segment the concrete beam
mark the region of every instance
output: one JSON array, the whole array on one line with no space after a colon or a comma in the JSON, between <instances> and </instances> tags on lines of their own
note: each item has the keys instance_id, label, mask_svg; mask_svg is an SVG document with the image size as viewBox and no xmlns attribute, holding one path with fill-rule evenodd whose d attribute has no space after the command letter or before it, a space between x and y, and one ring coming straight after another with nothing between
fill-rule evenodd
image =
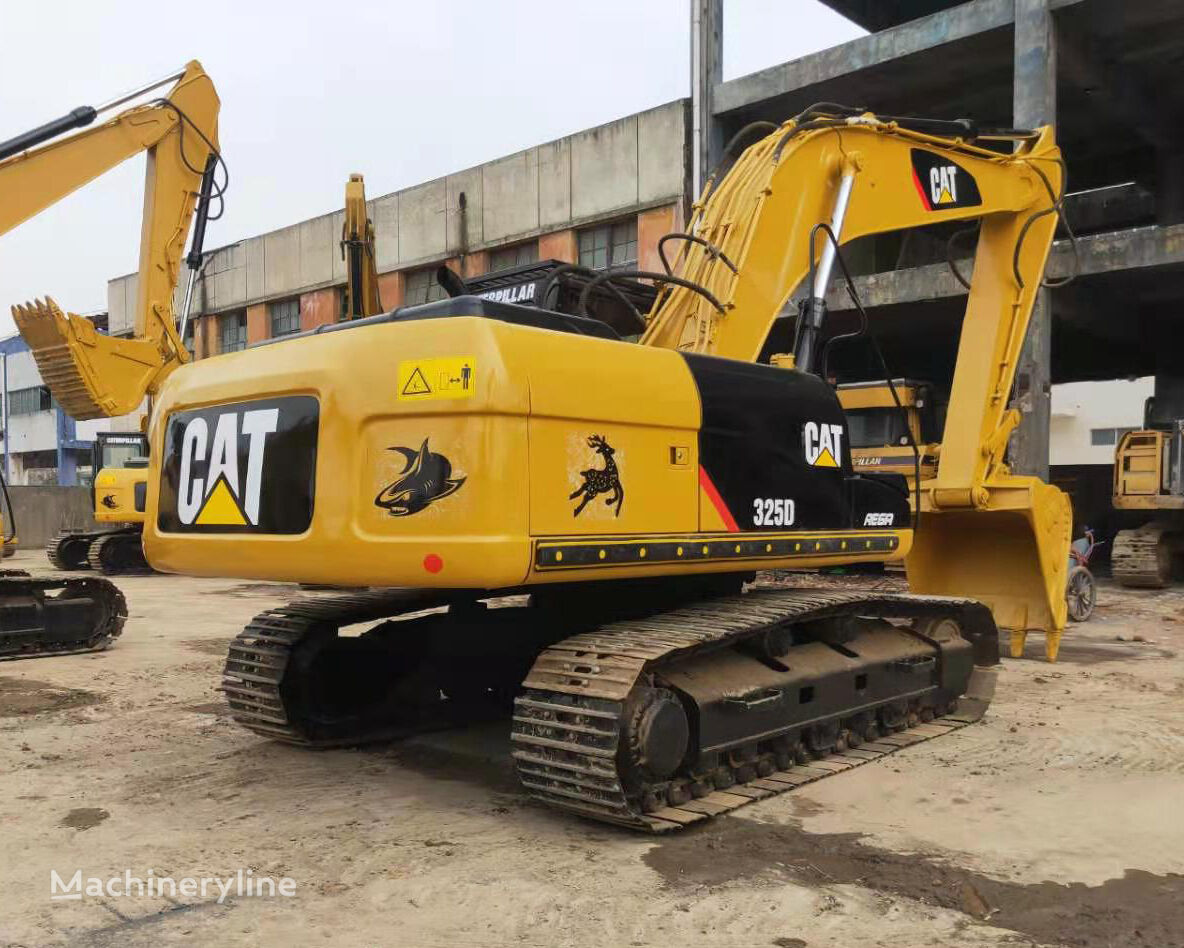
<instances>
[{"instance_id":1,"label":"concrete beam","mask_svg":"<svg viewBox=\"0 0 1184 948\"><path fill-rule=\"evenodd\" d=\"M824 4L849 20L870 31L879 31L956 6L961 0L821 0Z\"/></svg>"},{"instance_id":2,"label":"concrete beam","mask_svg":"<svg viewBox=\"0 0 1184 948\"><path fill-rule=\"evenodd\" d=\"M1166 226L1149 226L1102 233L1078 238L1079 276L1184 264L1184 224ZM854 281L860 300L866 308L938 300L967 294L966 290L956 281L945 262L921 267L856 277ZM1064 278L1074 272L1073 251L1068 239L1054 242L1045 277L1052 279ZM853 309L845 288L835 283L828 294L828 309L836 311ZM973 266L970 258L957 261L960 271L968 274Z\"/></svg>"},{"instance_id":3,"label":"concrete beam","mask_svg":"<svg viewBox=\"0 0 1184 948\"><path fill-rule=\"evenodd\" d=\"M1008 26L1014 22L1015 0L973 0L958 6L851 41L847 43L720 84L714 91L714 112L719 115L758 105L764 100L862 71L904 57L920 53L992 30ZM1085 0L1049 0L1050 8L1065 8Z\"/></svg>"}]
</instances>

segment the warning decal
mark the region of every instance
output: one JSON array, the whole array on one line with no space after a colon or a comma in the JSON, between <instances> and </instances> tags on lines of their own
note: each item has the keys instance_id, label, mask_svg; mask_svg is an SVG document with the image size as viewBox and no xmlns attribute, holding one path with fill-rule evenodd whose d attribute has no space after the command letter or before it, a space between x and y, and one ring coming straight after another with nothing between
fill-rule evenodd
<instances>
[{"instance_id":1,"label":"warning decal","mask_svg":"<svg viewBox=\"0 0 1184 948\"><path fill-rule=\"evenodd\" d=\"M398 366L397 383L397 395L400 400L454 399L468 397L473 393L475 385L475 361L470 357L445 357L401 361Z\"/></svg>"}]
</instances>

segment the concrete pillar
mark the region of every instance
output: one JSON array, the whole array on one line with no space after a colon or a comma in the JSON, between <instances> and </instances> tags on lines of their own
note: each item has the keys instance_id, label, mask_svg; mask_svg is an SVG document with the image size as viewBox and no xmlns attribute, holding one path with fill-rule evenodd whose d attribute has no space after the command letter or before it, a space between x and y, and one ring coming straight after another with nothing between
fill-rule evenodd
<instances>
[{"instance_id":1,"label":"concrete pillar","mask_svg":"<svg viewBox=\"0 0 1184 948\"><path fill-rule=\"evenodd\" d=\"M1159 224L1173 224L1184 223L1184 150L1159 148L1156 153L1157 170L1155 195L1156 217Z\"/></svg>"},{"instance_id":2,"label":"concrete pillar","mask_svg":"<svg viewBox=\"0 0 1184 948\"><path fill-rule=\"evenodd\" d=\"M461 258L461 276L466 279L482 276L489 271L489 251L476 251L468 253Z\"/></svg>"},{"instance_id":3,"label":"concrete pillar","mask_svg":"<svg viewBox=\"0 0 1184 948\"><path fill-rule=\"evenodd\" d=\"M576 232L572 230L565 230L542 235L539 240L539 260L546 260L554 259L569 263L576 263L578 259L578 248Z\"/></svg>"},{"instance_id":4,"label":"concrete pillar","mask_svg":"<svg viewBox=\"0 0 1184 948\"><path fill-rule=\"evenodd\" d=\"M322 325L338 322L341 309L338 287L331 287L302 294L300 298L300 331L307 331Z\"/></svg>"},{"instance_id":5,"label":"concrete pillar","mask_svg":"<svg viewBox=\"0 0 1184 948\"><path fill-rule=\"evenodd\" d=\"M405 274L401 271L379 274L378 281L379 297L383 310L388 312L401 306L405 297Z\"/></svg>"},{"instance_id":6,"label":"concrete pillar","mask_svg":"<svg viewBox=\"0 0 1184 948\"><path fill-rule=\"evenodd\" d=\"M259 303L247 307L247 344L252 345L265 340L271 336L268 308L267 303Z\"/></svg>"},{"instance_id":7,"label":"concrete pillar","mask_svg":"<svg viewBox=\"0 0 1184 948\"><path fill-rule=\"evenodd\" d=\"M1017 368L1014 405L1024 414L1021 423L1011 440L1009 458L1013 471L1049 479L1049 435L1051 404L1050 360L1052 308L1049 289L1042 289L1037 294L1027 335ZM1020 128L1056 123L1056 49L1054 25L1048 0L1015 0L1013 106L1013 124Z\"/></svg>"},{"instance_id":8,"label":"concrete pillar","mask_svg":"<svg viewBox=\"0 0 1184 948\"><path fill-rule=\"evenodd\" d=\"M195 316L194 331L194 339L195 359L207 358L217 354L216 335L216 317L212 315Z\"/></svg>"},{"instance_id":9,"label":"concrete pillar","mask_svg":"<svg viewBox=\"0 0 1184 948\"><path fill-rule=\"evenodd\" d=\"M662 266L658 251L658 241L665 235L681 227L681 207L677 205L669 205L644 211L638 215L638 269L661 272ZM671 261L680 248L680 243L671 241L667 244L666 251Z\"/></svg>"},{"instance_id":10,"label":"concrete pillar","mask_svg":"<svg viewBox=\"0 0 1184 948\"><path fill-rule=\"evenodd\" d=\"M723 19L723 0L691 0L691 40L692 176L693 200L700 193L707 175L719 159L724 144L722 129L713 114L714 87L722 81Z\"/></svg>"}]
</instances>

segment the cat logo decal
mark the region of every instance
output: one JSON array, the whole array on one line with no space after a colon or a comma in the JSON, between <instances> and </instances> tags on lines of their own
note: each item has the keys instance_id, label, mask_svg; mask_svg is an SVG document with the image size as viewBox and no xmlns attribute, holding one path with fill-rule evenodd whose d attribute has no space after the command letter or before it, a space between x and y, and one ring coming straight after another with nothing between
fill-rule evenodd
<instances>
[{"instance_id":1,"label":"cat logo decal","mask_svg":"<svg viewBox=\"0 0 1184 948\"><path fill-rule=\"evenodd\" d=\"M925 209L931 211L939 211L979 206L983 202L975 178L966 170L946 157L926 150L914 148L911 152L911 159L913 183Z\"/></svg>"},{"instance_id":2,"label":"cat logo decal","mask_svg":"<svg viewBox=\"0 0 1184 948\"><path fill-rule=\"evenodd\" d=\"M803 428L803 445L805 459L809 465L819 467L840 468L842 464L842 450L843 426L838 424L820 423L806 422Z\"/></svg>"},{"instance_id":3,"label":"cat logo decal","mask_svg":"<svg viewBox=\"0 0 1184 948\"><path fill-rule=\"evenodd\" d=\"M165 433L158 525L164 532L249 533L297 534L306 531L311 523L314 498L318 415L318 401L312 396L285 396L176 412L169 417Z\"/></svg>"}]
</instances>

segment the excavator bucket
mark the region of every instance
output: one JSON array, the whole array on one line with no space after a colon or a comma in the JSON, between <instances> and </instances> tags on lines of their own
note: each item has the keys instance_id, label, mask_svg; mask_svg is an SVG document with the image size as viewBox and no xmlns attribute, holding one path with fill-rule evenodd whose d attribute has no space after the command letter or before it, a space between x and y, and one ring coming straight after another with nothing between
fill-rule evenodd
<instances>
[{"instance_id":1,"label":"excavator bucket","mask_svg":"<svg viewBox=\"0 0 1184 948\"><path fill-rule=\"evenodd\" d=\"M985 505L942 509L925 502L905 566L911 591L922 594L968 597L982 601L991 609L998 627L1009 634L1010 655L1021 657L1028 631L1044 632L1046 657L1055 662L1067 614L1065 594L1072 525L1071 503L1062 491L1033 477L1007 475L987 484Z\"/></svg>"},{"instance_id":2,"label":"excavator bucket","mask_svg":"<svg viewBox=\"0 0 1184 948\"><path fill-rule=\"evenodd\" d=\"M65 314L51 298L11 307L18 329L32 351L42 377L63 409L76 420L124 415L137 409L150 386L162 369L162 354L153 342L146 340L113 338L100 333L91 321L74 314Z\"/></svg>"}]
</instances>

